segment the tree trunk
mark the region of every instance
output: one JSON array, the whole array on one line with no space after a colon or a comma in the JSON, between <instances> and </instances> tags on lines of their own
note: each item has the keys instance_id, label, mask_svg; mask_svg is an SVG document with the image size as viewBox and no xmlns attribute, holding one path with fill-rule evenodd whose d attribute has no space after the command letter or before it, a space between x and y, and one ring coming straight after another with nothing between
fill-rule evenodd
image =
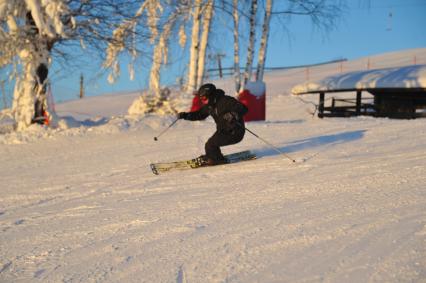
<instances>
[{"instance_id":1,"label":"tree trunk","mask_svg":"<svg viewBox=\"0 0 426 283\"><path fill-rule=\"evenodd\" d=\"M162 33L161 34L157 44L155 47L153 55L153 62L151 68L149 86L150 84L150 90L154 91L156 96L160 96L161 93L160 74L161 65L167 61L168 47L168 39L170 35L173 25L173 21L171 21L166 24Z\"/></svg>"},{"instance_id":2,"label":"tree trunk","mask_svg":"<svg viewBox=\"0 0 426 283\"><path fill-rule=\"evenodd\" d=\"M254 54L255 40L256 19L257 7L257 0L252 0L250 12L250 31L249 42L247 58L246 66L244 76L243 88L245 87L246 83L250 80L252 71L252 67Z\"/></svg>"},{"instance_id":3,"label":"tree trunk","mask_svg":"<svg viewBox=\"0 0 426 283\"><path fill-rule=\"evenodd\" d=\"M12 110L14 114L14 118L16 122L16 129L19 131L23 130L30 125L35 112L35 97L33 93L34 84L35 82L32 69L33 67L31 61L26 61L22 60L23 72L22 76L16 80L13 99Z\"/></svg>"},{"instance_id":4,"label":"tree trunk","mask_svg":"<svg viewBox=\"0 0 426 283\"><path fill-rule=\"evenodd\" d=\"M47 110L45 86L46 81L39 77L38 78L37 70L43 65L47 72L48 63L47 56L48 53L47 48L44 52L40 50L35 54L31 54L29 57L23 54L28 54L26 50L21 51L21 56L20 57L23 66L22 75L16 82L14 92L14 99L12 108L18 131L26 129L31 124L36 112L36 101L39 106ZM45 52L45 56L35 57Z\"/></svg>"},{"instance_id":5,"label":"tree trunk","mask_svg":"<svg viewBox=\"0 0 426 283\"><path fill-rule=\"evenodd\" d=\"M196 88L200 87L202 85L203 81L204 72L205 66L205 62L206 52L208 41L210 30L210 26L213 13L214 0L208 0L208 1L205 7L205 15L203 21L203 28L200 45L198 58L198 62L197 79Z\"/></svg>"},{"instance_id":6,"label":"tree trunk","mask_svg":"<svg viewBox=\"0 0 426 283\"><path fill-rule=\"evenodd\" d=\"M191 93L196 90L197 76L197 72L199 49L199 34L200 30L201 10L202 0L194 0L194 4L195 6L193 12L193 23L191 39L190 56L189 69L188 73L187 92Z\"/></svg>"},{"instance_id":7,"label":"tree trunk","mask_svg":"<svg viewBox=\"0 0 426 283\"><path fill-rule=\"evenodd\" d=\"M16 123L16 129L19 131L26 129L32 122L37 110L42 109L47 110L46 85L46 81L48 73L50 50L53 46L54 41L49 40L45 37L39 34L39 30L32 16L31 12L27 12L26 17L26 24L31 27L30 34L32 38L31 42L27 42L21 49L18 54L23 66L22 75L16 82L14 92L14 97L12 109Z\"/></svg>"},{"instance_id":8,"label":"tree trunk","mask_svg":"<svg viewBox=\"0 0 426 283\"><path fill-rule=\"evenodd\" d=\"M159 38L154 50L152 67L151 68L150 79L149 86L150 84L150 89L153 93L152 101L148 102L148 104L151 103L152 110L150 111L154 112L173 113L173 111L170 107L170 105L165 103L168 98L164 94L161 89L161 67L163 63L167 63L168 51L168 40L175 22L174 23L173 15L165 25L164 29Z\"/></svg>"},{"instance_id":9,"label":"tree trunk","mask_svg":"<svg viewBox=\"0 0 426 283\"><path fill-rule=\"evenodd\" d=\"M238 4L238 0L233 0L233 12L234 32L233 31L234 38L234 72L235 90L237 94L240 92L241 84L241 78L239 56L239 23Z\"/></svg>"},{"instance_id":10,"label":"tree trunk","mask_svg":"<svg viewBox=\"0 0 426 283\"><path fill-rule=\"evenodd\" d=\"M270 22L272 7L272 0L266 0L266 6L263 25L262 31L262 35L259 52L258 55L258 61L256 75L256 81L263 81L264 70L266 57L267 45L269 36Z\"/></svg>"}]
</instances>

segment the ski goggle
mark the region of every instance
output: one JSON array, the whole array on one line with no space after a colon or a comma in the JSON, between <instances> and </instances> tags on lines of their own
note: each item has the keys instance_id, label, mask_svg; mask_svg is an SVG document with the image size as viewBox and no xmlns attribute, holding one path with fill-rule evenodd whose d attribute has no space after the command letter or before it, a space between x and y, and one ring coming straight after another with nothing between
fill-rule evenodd
<instances>
[{"instance_id":1,"label":"ski goggle","mask_svg":"<svg viewBox=\"0 0 426 283\"><path fill-rule=\"evenodd\" d=\"M200 95L200 99L202 103L206 104L208 101L208 97L205 95L201 96Z\"/></svg>"}]
</instances>

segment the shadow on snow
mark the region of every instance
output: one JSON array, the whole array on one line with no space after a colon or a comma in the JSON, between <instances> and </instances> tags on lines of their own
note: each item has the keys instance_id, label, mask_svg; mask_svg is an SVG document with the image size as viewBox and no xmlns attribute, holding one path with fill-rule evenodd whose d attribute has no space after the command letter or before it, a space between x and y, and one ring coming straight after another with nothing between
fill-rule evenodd
<instances>
[{"instance_id":1,"label":"shadow on snow","mask_svg":"<svg viewBox=\"0 0 426 283\"><path fill-rule=\"evenodd\" d=\"M355 131L351 131L333 134L314 137L309 138L295 141L288 145L283 147L276 147L284 153L292 153L314 148L323 147L322 151L324 151L326 147L333 145L341 144L358 140L363 138L364 134L367 130L359 130ZM256 154L260 157L274 156L279 154L278 152L270 148L266 148L264 149L256 150ZM317 152L306 159L310 159L320 152Z\"/></svg>"}]
</instances>

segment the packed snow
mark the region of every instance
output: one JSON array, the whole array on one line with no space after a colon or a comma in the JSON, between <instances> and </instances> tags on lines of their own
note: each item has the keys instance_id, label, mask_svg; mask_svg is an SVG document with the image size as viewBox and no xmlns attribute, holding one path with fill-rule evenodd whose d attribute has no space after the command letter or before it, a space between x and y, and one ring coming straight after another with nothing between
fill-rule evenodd
<instances>
[{"instance_id":1,"label":"packed snow","mask_svg":"<svg viewBox=\"0 0 426 283\"><path fill-rule=\"evenodd\" d=\"M246 127L299 162L292 162L249 133L241 143L223 148L225 153L250 149L258 155L256 160L227 165L154 175L149 168L150 162L186 159L203 154L204 143L216 128L212 119L198 122L179 121L156 141L152 139L174 121L175 117L154 115L136 116L127 115L127 109L140 94L105 95L56 105L57 114L63 118L55 129L33 125L27 131L13 132L6 130L0 135L0 230L0 282L355 282L424 282L426 277L426 125L424 119L405 120L365 117L320 119L311 115L317 96L304 96L303 101L289 93L292 87L306 80L305 68L265 73L267 104L267 120L247 123ZM418 64L426 64L426 48L380 55L369 59L387 63L388 68L415 53ZM342 66L333 64L310 69L310 79L321 79L342 70ZM365 70L366 58L344 62L343 71ZM231 78L214 82L232 95L233 82Z\"/></svg>"},{"instance_id":2,"label":"packed snow","mask_svg":"<svg viewBox=\"0 0 426 283\"><path fill-rule=\"evenodd\" d=\"M308 82L297 85L290 91L294 94L298 94L312 92L338 90L368 89L381 88L421 88L426 89L426 65L414 65L410 66L387 68L353 72L331 76L317 82Z\"/></svg>"}]
</instances>

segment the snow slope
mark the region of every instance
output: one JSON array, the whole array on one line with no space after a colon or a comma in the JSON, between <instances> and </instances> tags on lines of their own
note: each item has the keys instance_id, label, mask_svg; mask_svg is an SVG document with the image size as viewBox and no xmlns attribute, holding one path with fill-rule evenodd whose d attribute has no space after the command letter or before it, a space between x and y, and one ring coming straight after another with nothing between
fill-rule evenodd
<instances>
[{"instance_id":1,"label":"snow slope","mask_svg":"<svg viewBox=\"0 0 426 283\"><path fill-rule=\"evenodd\" d=\"M72 126L52 130L35 126L25 132L0 135L0 282L426 282L426 120L393 120L368 117L319 119L306 112L314 107L288 94L291 88L304 80L304 70L289 70L266 74L267 90L267 121L249 123L247 127L296 159L307 161L293 164L248 133L240 144L224 148L225 153L252 148L260 159L243 163L184 171L155 176L150 171L149 162L183 159L199 155L215 127L212 120L201 122L180 121L156 142L152 139L173 121L173 117L148 116L142 117L121 116L110 108L102 118L101 106L109 107L111 97L92 98L84 111L85 116L78 117L78 101L56 105L74 119ZM217 83L228 90L232 90L232 81L226 80ZM405 52L388 55L388 63Z\"/></svg>"}]
</instances>

